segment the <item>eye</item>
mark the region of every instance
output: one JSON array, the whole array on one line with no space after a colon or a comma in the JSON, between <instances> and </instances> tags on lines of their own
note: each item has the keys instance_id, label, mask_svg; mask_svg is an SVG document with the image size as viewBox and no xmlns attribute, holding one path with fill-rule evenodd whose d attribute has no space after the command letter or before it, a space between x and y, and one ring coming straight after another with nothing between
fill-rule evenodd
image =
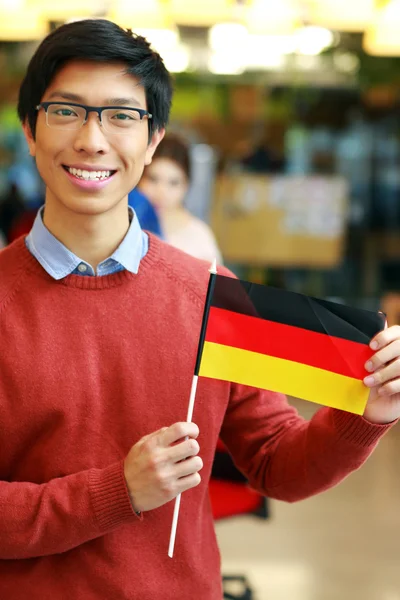
<instances>
[{"instance_id":1,"label":"eye","mask_svg":"<svg viewBox=\"0 0 400 600\"><path fill-rule=\"evenodd\" d=\"M113 117L114 119L121 120L132 120L132 116L130 114L124 113L116 113Z\"/></svg>"},{"instance_id":2,"label":"eye","mask_svg":"<svg viewBox=\"0 0 400 600\"><path fill-rule=\"evenodd\" d=\"M74 111L70 108L56 108L52 110L51 113L57 116L64 117L78 116L77 115L75 111Z\"/></svg>"},{"instance_id":3,"label":"eye","mask_svg":"<svg viewBox=\"0 0 400 600\"><path fill-rule=\"evenodd\" d=\"M149 173L147 174L146 175L146 176L148 180L149 181L153 183L157 183L158 179L157 176L153 175Z\"/></svg>"},{"instance_id":4,"label":"eye","mask_svg":"<svg viewBox=\"0 0 400 600\"><path fill-rule=\"evenodd\" d=\"M140 120L140 115L137 111L133 110L116 110L112 111L107 111L106 113L109 118L115 121L136 121Z\"/></svg>"}]
</instances>

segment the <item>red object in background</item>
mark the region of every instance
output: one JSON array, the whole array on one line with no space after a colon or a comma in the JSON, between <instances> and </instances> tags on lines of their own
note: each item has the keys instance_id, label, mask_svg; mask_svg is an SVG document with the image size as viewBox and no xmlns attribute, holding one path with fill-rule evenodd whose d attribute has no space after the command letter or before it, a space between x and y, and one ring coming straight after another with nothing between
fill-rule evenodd
<instances>
[{"instance_id":1,"label":"red object in background","mask_svg":"<svg viewBox=\"0 0 400 600\"><path fill-rule=\"evenodd\" d=\"M217 445L209 487L209 492L213 515L215 520L238 515L250 514L264 519L268 518L268 506L266 498L261 495L250 488L246 479L238 470L234 464L222 441L219 439Z\"/></svg>"},{"instance_id":2,"label":"red object in background","mask_svg":"<svg viewBox=\"0 0 400 600\"><path fill-rule=\"evenodd\" d=\"M220 438L219 438L217 442L217 446L216 449L217 451L226 452L226 449L224 444Z\"/></svg>"},{"instance_id":3,"label":"red object in background","mask_svg":"<svg viewBox=\"0 0 400 600\"><path fill-rule=\"evenodd\" d=\"M20 237L29 233L33 225L36 215L36 211L26 211L15 219L8 233L8 242L11 243L16 239Z\"/></svg>"},{"instance_id":4,"label":"red object in background","mask_svg":"<svg viewBox=\"0 0 400 600\"><path fill-rule=\"evenodd\" d=\"M246 479L238 470L234 464L222 441L218 439L209 486L209 494L213 516L215 520L247 514L264 519L268 518L268 500L250 488ZM222 576L224 593L223 598L228 600L251 600L255 598L249 582L245 576L241 574ZM242 591L232 593L232 584L236 584L234 589Z\"/></svg>"},{"instance_id":5,"label":"red object in background","mask_svg":"<svg viewBox=\"0 0 400 600\"><path fill-rule=\"evenodd\" d=\"M209 491L213 515L215 520L245 514L257 514L266 500L256 492L249 488L246 484L213 479L209 481Z\"/></svg>"}]
</instances>

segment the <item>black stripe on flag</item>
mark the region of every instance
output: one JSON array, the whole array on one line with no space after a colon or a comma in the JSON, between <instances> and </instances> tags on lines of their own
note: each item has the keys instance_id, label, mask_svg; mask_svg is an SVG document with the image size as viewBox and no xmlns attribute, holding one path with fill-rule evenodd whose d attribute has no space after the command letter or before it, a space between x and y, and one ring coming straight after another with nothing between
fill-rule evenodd
<instances>
[{"instance_id":1,"label":"black stripe on flag","mask_svg":"<svg viewBox=\"0 0 400 600\"><path fill-rule=\"evenodd\" d=\"M259 318L265 319L356 342L366 344L384 327L385 316L381 313L364 310L333 302L306 296L298 293L244 281L217 274L211 300L212 306Z\"/></svg>"}]
</instances>

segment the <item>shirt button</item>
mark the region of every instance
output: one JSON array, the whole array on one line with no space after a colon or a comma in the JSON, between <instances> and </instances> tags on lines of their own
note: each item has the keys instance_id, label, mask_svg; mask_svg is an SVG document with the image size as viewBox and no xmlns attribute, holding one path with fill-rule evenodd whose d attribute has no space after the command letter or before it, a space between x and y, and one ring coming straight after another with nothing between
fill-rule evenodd
<instances>
[{"instance_id":1,"label":"shirt button","mask_svg":"<svg viewBox=\"0 0 400 600\"><path fill-rule=\"evenodd\" d=\"M85 264L81 263L80 265L79 263L78 269L81 273L85 273L86 272L88 267Z\"/></svg>"}]
</instances>

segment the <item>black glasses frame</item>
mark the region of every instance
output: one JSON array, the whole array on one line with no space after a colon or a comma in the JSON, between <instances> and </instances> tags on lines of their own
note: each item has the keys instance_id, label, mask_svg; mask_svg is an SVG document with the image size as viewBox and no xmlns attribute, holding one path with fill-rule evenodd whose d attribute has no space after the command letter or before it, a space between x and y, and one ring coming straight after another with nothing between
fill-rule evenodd
<instances>
[{"instance_id":1,"label":"black glasses frame","mask_svg":"<svg viewBox=\"0 0 400 600\"><path fill-rule=\"evenodd\" d=\"M102 124L102 112L107 109L113 109L134 110L139 113L141 121L146 115L149 120L154 116L146 110L132 107L120 106L105 106L99 107L70 102L58 102L52 101L50 102L42 102L35 107L38 112L42 108L47 112L49 107L53 105L77 107L82 108L86 111L85 118L82 125L86 123L90 112L94 112L98 114L99 120Z\"/></svg>"}]
</instances>

